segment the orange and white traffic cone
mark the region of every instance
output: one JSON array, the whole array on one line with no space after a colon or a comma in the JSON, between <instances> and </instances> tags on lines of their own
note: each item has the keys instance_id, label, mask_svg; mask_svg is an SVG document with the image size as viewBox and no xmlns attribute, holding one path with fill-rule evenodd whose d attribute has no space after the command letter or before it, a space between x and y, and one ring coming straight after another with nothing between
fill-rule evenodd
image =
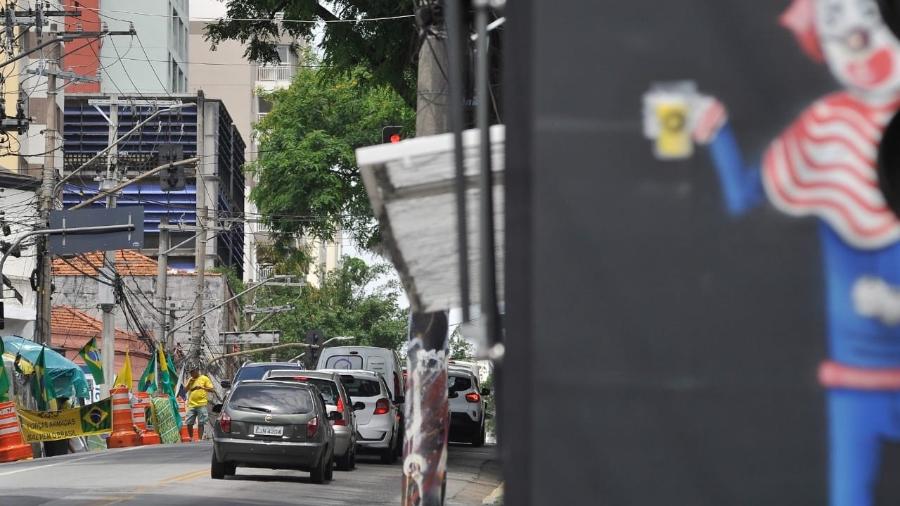
<instances>
[{"instance_id":1,"label":"orange and white traffic cone","mask_svg":"<svg viewBox=\"0 0 900 506\"><path fill-rule=\"evenodd\" d=\"M189 434L187 429L186 416L187 416L186 409L184 401L179 398L177 400L179 408L179 412L182 422L180 430L180 437L182 443L191 442L191 438Z\"/></svg>"},{"instance_id":2,"label":"orange and white traffic cone","mask_svg":"<svg viewBox=\"0 0 900 506\"><path fill-rule=\"evenodd\" d=\"M113 431L107 440L107 448L115 448L130 447L139 445L139 440L138 436L135 432L132 417L132 409L129 400L129 392L127 387L117 387L110 390L112 400L112 411Z\"/></svg>"},{"instance_id":3,"label":"orange and white traffic cone","mask_svg":"<svg viewBox=\"0 0 900 506\"><path fill-rule=\"evenodd\" d=\"M158 433L147 428L146 419L146 411L150 406L149 394L145 392L136 392L135 399L132 408L132 417L134 425L138 432L141 445L150 445L161 444L161 439Z\"/></svg>"},{"instance_id":4,"label":"orange and white traffic cone","mask_svg":"<svg viewBox=\"0 0 900 506\"><path fill-rule=\"evenodd\" d=\"M14 402L4 402L0 404L0 462L9 462L32 458L33 454L31 446L24 443L24 439L22 434L17 415Z\"/></svg>"}]
</instances>

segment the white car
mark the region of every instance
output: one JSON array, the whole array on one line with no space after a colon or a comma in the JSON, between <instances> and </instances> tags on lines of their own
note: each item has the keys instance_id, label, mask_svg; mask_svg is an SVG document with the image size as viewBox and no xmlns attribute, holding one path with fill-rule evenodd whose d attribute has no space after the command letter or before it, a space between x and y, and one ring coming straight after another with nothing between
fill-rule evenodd
<instances>
[{"instance_id":1,"label":"white car","mask_svg":"<svg viewBox=\"0 0 900 506\"><path fill-rule=\"evenodd\" d=\"M485 440L485 413L483 396L491 394L488 390L480 388L478 375L468 367L459 367L451 365L448 369L448 394L450 417L450 428L449 439L453 441L470 443L477 447L482 446Z\"/></svg>"},{"instance_id":2,"label":"white car","mask_svg":"<svg viewBox=\"0 0 900 506\"><path fill-rule=\"evenodd\" d=\"M404 399L393 397L382 374L364 370L324 370L324 372L338 372L343 386L350 398L355 410L357 433L357 445L361 451L368 450L377 451L380 455L382 463L389 464L394 462L402 450L401 420L399 406ZM365 406L358 410L357 403L361 403Z\"/></svg>"}]
</instances>

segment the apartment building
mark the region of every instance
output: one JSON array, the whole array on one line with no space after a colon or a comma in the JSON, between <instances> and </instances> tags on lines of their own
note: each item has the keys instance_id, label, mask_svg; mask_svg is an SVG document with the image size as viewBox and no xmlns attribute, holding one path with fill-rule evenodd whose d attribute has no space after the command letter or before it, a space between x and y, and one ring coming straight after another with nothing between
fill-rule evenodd
<instances>
[{"instance_id":1,"label":"apartment building","mask_svg":"<svg viewBox=\"0 0 900 506\"><path fill-rule=\"evenodd\" d=\"M238 41L222 41L213 52L208 42L204 40L205 21L190 21L188 83L189 91L195 93L201 89L209 96L219 97L228 107L236 126L244 138L248 140L245 156L247 162L255 161L258 147L253 130L253 125L271 111L271 105L264 97L265 92L286 88L290 85L297 68L298 58L290 49L290 40L285 40L278 48L281 64L260 64L247 61L244 55L246 47ZM244 281L255 281L264 279L274 273L273 266L259 260L258 255L259 248L271 243L270 236L255 205L248 197L245 202ZM338 266L343 252L339 235L331 241L302 241L297 245L308 247L313 257L313 263L307 276L307 282L318 286L322 275ZM255 184L252 174L247 174L245 195L249 196Z\"/></svg>"}]
</instances>

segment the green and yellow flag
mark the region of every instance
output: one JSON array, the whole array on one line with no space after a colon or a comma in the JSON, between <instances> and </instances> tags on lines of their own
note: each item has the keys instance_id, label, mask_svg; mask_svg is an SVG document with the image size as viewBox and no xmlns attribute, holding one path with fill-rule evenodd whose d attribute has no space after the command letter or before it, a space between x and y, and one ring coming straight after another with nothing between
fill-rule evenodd
<instances>
[{"instance_id":1,"label":"green and yellow flag","mask_svg":"<svg viewBox=\"0 0 900 506\"><path fill-rule=\"evenodd\" d=\"M133 378L130 358L129 351L126 351L124 364L116 376L114 382L114 386L126 386L130 392L133 387Z\"/></svg>"},{"instance_id":2,"label":"green and yellow flag","mask_svg":"<svg viewBox=\"0 0 900 506\"><path fill-rule=\"evenodd\" d=\"M95 380L95 383L100 384L105 383L100 351L96 343L96 338L92 338L79 350L79 355L84 361Z\"/></svg>"},{"instance_id":3,"label":"green and yellow flag","mask_svg":"<svg viewBox=\"0 0 900 506\"><path fill-rule=\"evenodd\" d=\"M2 357L5 352L4 344L1 337L0 339L0 402L7 402L9 399L9 395L10 381L4 364L2 360Z\"/></svg>"},{"instance_id":4,"label":"green and yellow flag","mask_svg":"<svg viewBox=\"0 0 900 506\"><path fill-rule=\"evenodd\" d=\"M32 382L31 383L32 393L37 403L38 411L46 411L57 396L51 380L46 371L45 358L46 347L43 346L33 366Z\"/></svg>"},{"instance_id":5,"label":"green and yellow flag","mask_svg":"<svg viewBox=\"0 0 900 506\"><path fill-rule=\"evenodd\" d=\"M138 384L138 391L144 392L153 393L157 390L156 379L156 359L157 353L153 353L151 356L145 369L141 375Z\"/></svg>"}]
</instances>

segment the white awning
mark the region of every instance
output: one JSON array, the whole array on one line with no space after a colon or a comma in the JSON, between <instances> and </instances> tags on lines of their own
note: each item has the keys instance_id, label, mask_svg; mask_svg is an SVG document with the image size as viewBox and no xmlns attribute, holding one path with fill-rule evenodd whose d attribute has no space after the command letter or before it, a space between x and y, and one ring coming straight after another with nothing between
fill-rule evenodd
<instances>
[{"instance_id":1,"label":"white awning","mask_svg":"<svg viewBox=\"0 0 900 506\"><path fill-rule=\"evenodd\" d=\"M413 307L426 311L436 311L460 307L458 264L458 248L453 137L450 133L416 138L393 144L384 144L357 149L356 156L375 215L379 221L385 246L404 284ZM470 300L474 304L479 301L480 270L479 217L480 193L478 185L479 163L478 154L479 130L474 129L463 132L464 159L467 187L466 196ZM503 185L505 129L502 124L490 128L494 198L495 245L498 300L503 302L504 242L504 198Z\"/></svg>"}]
</instances>

